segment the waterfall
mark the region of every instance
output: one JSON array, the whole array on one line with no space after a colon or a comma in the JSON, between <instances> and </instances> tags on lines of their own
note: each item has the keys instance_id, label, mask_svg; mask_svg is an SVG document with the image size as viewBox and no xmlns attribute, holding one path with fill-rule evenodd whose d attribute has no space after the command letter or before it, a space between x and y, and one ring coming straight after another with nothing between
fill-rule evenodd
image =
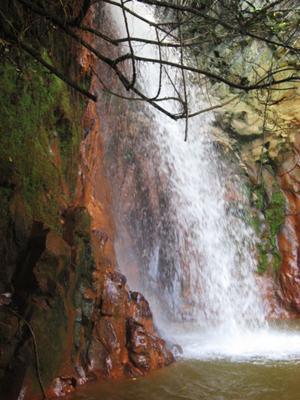
<instances>
[{"instance_id":1,"label":"waterfall","mask_svg":"<svg viewBox=\"0 0 300 400\"><path fill-rule=\"evenodd\" d=\"M243 180L234 164L226 159L216 144L213 134L214 114L208 113L202 114L189 120L188 140L184 142L184 122L176 122L145 104L134 109L134 127L137 131L132 137L123 139L123 148L130 148L130 157L136 161L129 168L124 178L123 187L137 180L144 198L138 202L135 189L130 198L130 190L126 192L126 207L122 198L115 200L115 213L119 214L117 256L120 267L128 276L128 266L134 258L138 259L141 276L139 281L129 281L130 285L146 294L161 328L165 326L167 336L172 336L183 345L186 356L206 358L220 355L266 355L281 358L290 353L287 346L295 353L299 353L300 345L299 335L292 336L281 332L271 333L266 320L263 301L256 282L256 237L247 220L249 210ZM157 65L140 63L138 73L140 84L149 95L156 94L159 78L159 69ZM207 108L207 99L195 77L187 75L190 107ZM128 24L132 36L157 39L152 28L128 13ZM127 4L139 15L155 20L153 9L133 0ZM146 57L157 57L158 50L155 46L142 44L134 47L136 54ZM121 244L127 237L122 230L126 225L137 238L135 245L129 250L124 250ZM125 32L122 12L114 8L113 15L119 30ZM173 87L165 75L162 88L163 95L169 96L173 94ZM170 320L177 322L174 326L168 322L164 326L163 319L166 311ZM170 51L167 56L174 60L178 59L179 55ZM176 112L176 104L168 102L169 111ZM116 198L122 190L117 182L115 193ZM123 217L130 207L130 218ZM168 73L174 77L174 71L168 67ZM149 181L157 187L146 187Z\"/></svg>"},{"instance_id":2,"label":"waterfall","mask_svg":"<svg viewBox=\"0 0 300 400\"><path fill-rule=\"evenodd\" d=\"M263 326L265 318L262 301L255 280L256 263L254 254L255 238L251 228L244 221L247 210L247 202L244 194L239 189L240 180L226 163L222 161L210 136L211 125L208 117L196 118L190 122L189 139L187 143L183 143L179 124L178 131L161 128L160 133L156 138L161 144L162 168L167 168L171 173L169 186L171 201L169 213L171 217L167 223L175 225L176 242L169 242L166 251L172 253L176 250L175 264L178 270L169 295L177 313L184 313L185 304L178 304L178 299L182 298L182 286L188 289L186 295L191 306L189 310L190 317L205 325L220 326L228 331L239 328ZM230 195L236 196L236 202L227 199Z\"/></svg>"},{"instance_id":3,"label":"waterfall","mask_svg":"<svg viewBox=\"0 0 300 400\"><path fill-rule=\"evenodd\" d=\"M247 209L246 197L242 192L240 179L232 168L224 162L218 152L211 133L213 120L213 115L208 113L189 119L188 141L184 141L184 121L176 122L145 104L152 119L152 133L143 146L156 148L156 154L152 156L159 173L168 178L164 188L167 193L168 205L161 216L161 237L153 249L146 269L154 286L146 289L155 292L155 285L164 277L170 281L165 286L162 297L177 318L195 320L206 326L223 326L227 331L245 327L261 326L265 321L263 305L255 280L256 265L254 252L255 238L253 231L244 220ZM142 83L150 96L154 95L158 85L159 67L152 64L143 64L138 67ZM130 31L133 37L156 39L155 31L137 18L128 15ZM190 75L188 87L190 97L195 106L203 108L207 107L199 84L193 83L194 77ZM152 45L135 46L135 53L141 56L151 58L158 58L158 49ZM134 1L131 6L137 14L153 20L153 9ZM173 96L171 83L165 76L162 84L164 95ZM173 102L169 106L170 111L177 112L176 106ZM170 53L166 56L176 59L180 54ZM169 69L169 75L175 74L174 70ZM235 197L236 201L230 201L229 196ZM115 18L122 21L118 14Z\"/></svg>"}]
</instances>

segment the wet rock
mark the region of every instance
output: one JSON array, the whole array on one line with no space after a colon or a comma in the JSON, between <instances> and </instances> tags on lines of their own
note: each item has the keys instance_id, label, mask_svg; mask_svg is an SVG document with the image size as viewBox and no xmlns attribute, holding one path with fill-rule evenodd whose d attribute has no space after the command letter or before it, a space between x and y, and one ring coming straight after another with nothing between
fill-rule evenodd
<instances>
[{"instance_id":1,"label":"wet rock","mask_svg":"<svg viewBox=\"0 0 300 400\"><path fill-rule=\"evenodd\" d=\"M151 335L149 337L150 344L150 348L151 364L153 369L158 368L169 365L175 360L173 355L171 351L167 349L166 343L163 339L157 336Z\"/></svg>"},{"instance_id":2,"label":"wet rock","mask_svg":"<svg viewBox=\"0 0 300 400\"><path fill-rule=\"evenodd\" d=\"M77 372L78 376L77 380L76 378L76 382L78 385L82 385L85 384L88 380L88 378L82 366L79 365L75 367L75 371Z\"/></svg>"},{"instance_id":3,"label":"wet rock","mask_svg":"<svg viewBox=\"0 0 300 400\"><path fill-rule=\"evenodd\" d=\"M171 351L167 349L165 341L157 336L147 332L145 328L130 317L127 321L127 346L129 353L129 359L133 362L134 366L142 370L148 370L162 367L163 366L168 365L174 361L174 357Z\"/></svg>"},{"instance_id":4,"label":"wet rock","mask_svg":"<svg viewBox=\"0 0 300 400\"><path fill-rule=\"evenodd\" d=\"M0 375L2 370L6 369L14 353L15 349L16 341L14 338L18 331L19 327L19 322L17 318L13 315L4 307L0 307L0 339L1 337L0 344Z\"/></svg>"},{"instance_id":5,"label":"wet rock","mask_svg":"<svg viewBox=\"0 0 300 400\"><path fill-rule=\"evenodd\" d=\"M170 350L175 359L180 358L183 354L183 350L181 346L175 343L173 343L167 342L166 344L168 349Z\"/></svg>"},{"instance_id":6,"label":"wet rock","mask_svg":"<svg viewBox=\"0 0 300 400\"><path fill-rule=\"evenodd\" d=\"M148 320L152 320L152 313L148 302L142 294L138 292L130 292L131 303L131 315L134 320L140 323L144 323Z\"/></svg>"},{"instance_id":7,"label":"wet rock","mask_svg":"<svg viewBox=\"0 0 300 400\"><path fill-rule=\"evenodd\" d=\"M136 322L131 318L129 318L127 322L127 347L130 351L138 354L145 353L149 351L149 347L148 338L144 327Z\"/></svg>"},{"instance_id":8,"label":"wet rock","mask_svg":"<svg viewBox=\"0 0 300 400\"><path fill-rule=\"evenodd\" d=\"M108 355L108 353L105 347L96 337L92 337L92 340L88 350L88 360L87 358L88 365L88 369L89 371L93 371L97 376L107 376L108 372L106 368L105 360Z\"/></svg>"},{"instance_id":9,"label":"wet rock","mask_svg":"<svg viewBox=\"0 0 300 400\"><path fill-rule=\"evenodd\" d=\"M133 365L133 363L129 363L129 362L125 364L124 369L124 375L130 377L143 376L144 374L144 372L138 368Z\"/></svg>"},{"instance_id":10,"label":"wet rock","mask_svg":"<svg viewBox=\"0 0 300 400\"><path fill-rule=\"evenodd\" d=\"M104 246L108 239L108 235L103 231L99 229L93 229L92 232L98 241L100 249L101 250L103 250Z\"/></svg>"},{"instance_id":11,"label":"wet rock","mask_svg":"<svg viewBox=\"0 0 300 400\"><path fill-rule=\"evenodd\" d=\"M268 319L272 320L281 319L288 319L293 316L291 312L287 310L284 306L284 302L282 300L282 295L279 283L277 280L274 280L274 277L266 274L256 276L256 281L260 290L263 299L265 312Z\"/></svg>"},{"instance_id":12,"label":"wet rock","mask_svg":"<svg viewBox=\"0 0 300 400\"><path fill-rule=\"evenodd\" d=\"M105 365L107 373L107 375L109 375L113 367L112 359L110 355L108 355L105 359Z\"/></svg>"},{"instance_id":13,"label":"wet rock","mask_svg":"<svg viewBox=\"0 0 300 400\"><path fill-rule=\"evenodd\" d=\"M282 304L293 313L294 312L300 313L300 295L299 291L300 279L300 216L299 212L300 208L300 197L298 193L300 182L300 171L297 160L287 160L283 165L280 172L281 180L281 186L284 190L287 203L287 209L284 224L278 238L279 246L282 259L279 275L280 290L279 294Z\"/></svg>"},{"instance_id":14,"label":"wet rock","mask_svg":"<svg viewBox=\"0 0 300 400\"><path fill-rule=\"evenodd\" d=\"M12 293L8 292L3 292L5 293L0 293L0 306L5 305L9 305L11 303L12 299Z\"/></svg>"},{"instance_id":15,"label":"wet rock","mask_svg":"<svg viewBox=\"0 0 300 400\"><path fill-rule=\"evenodd\" d=\"M51 387L50 388L49 393L50 391L50 396L61 397L73 392L75 390L76 384L76 379L72 377L57 377L53 382Z\"/></svg>"},{"instance_id":16,"label":"wet rock","mask_svg":"<svg viewBox=\"0 0 300 400\"><path fill-rule=\"evenodd\" d=\"M142 354L130 353L130 359L136 367L142 370L149 371L151 367L151 365L150 356L146 354Z\"/></svg>"},{"instance_id":17,"label":"wet rock","mask_svg":"<svg viewBox=\"0 0 300 400\"><path fill-rule=\"evenodd\" d=\"M117 272L110 272L105 278L102 296L102 302L101 311L103 315L110 316L124 316L126 312L126 302L128 298L128 295L125 289L126 280L125 276Z\"/></svg>"},{"instance_id":18,"label":"wet rock","mask_svg":"<svg viewBox=\"0 0 300 400\"><path fill-rule=\"evenodd\" d=\"M75 238L78 237L84 240L88 240L90 233L90 215L85 207L70 207L65 209L62 215L63 219L64 227L63 237L70 245L74 244Z\"/></svg>"},{"instance_id":19,"label":"wet rock","mask_svg":"<svg viewBox=\"0 0 300 400\"><path fill-rule=\"evenodd\" d=\"M98 338L104 346L109 353L118 352L116 353L120 352L120 344L118 340L117 334L110 319L107 317L105 317L101 319L97 325L97 334Z\"/></svg>"}]
</instances>

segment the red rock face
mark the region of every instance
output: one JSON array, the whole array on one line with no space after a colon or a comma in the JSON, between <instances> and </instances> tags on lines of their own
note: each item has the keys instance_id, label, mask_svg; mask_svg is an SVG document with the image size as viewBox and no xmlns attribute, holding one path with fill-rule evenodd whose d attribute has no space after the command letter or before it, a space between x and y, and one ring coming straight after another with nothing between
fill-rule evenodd
<instances>
[{"instance_id":1,"label":"red rock face","mask_svg":"<svg viewBox=\"0 0 300 400\"><path fill-rule=\"evenodd\" d=\"M85 298L91 303L90 319L93 327L85 368L85 374L91 376L117 378L127 375L143 375L151 370L170 364L174 359L172 353L167 349L166 344L158 335L153 325L152 315L147 300L139 293L130 291L125 276L116 271L116 265L114 249L114 227L110 204L110 184L105 174L103 151L101 123L94 105L90 103L84 118L85 124L91 127L89 134L82 145L82 166L79 180L78 201L83 202L91 217L91 229L93 249L95 261L92 273L92 284L84 293ZM82 352L84 349L84 336L82 332Z\"/></svg>"},{"instance_id":2,"label":"red rock face","mask_svg":"<svg viewBox=\"0 0 300 400\"><path fill-rule=\"evenodd\" d=\"M143 375L153 369L159 368L169 364L174 361L173 355L166 347L166 343L157 334L153 325L152 316L148 303L140 293L134 292L130 292L126 284L126 279L122 274L115 272L109 272L106 276L104 282L104 288L101 295L100 303L101 311L99 315L95 316L94 329L92 342L89 353L89 370L101 377L111 377L115 378L127 375Z\"/></svg>"},{"instance_id":3,"label":"red rock face","mask_svg":"<svg viewBox=\"0 0 300 400\"><path fill-rule=\"evenodd\" d=\"M282 295L280 286L278 280L274 279L274 275L263 275L261 276L257 276L256 279L258 286L259 287L264 301L264 305L266 313L268 320L288 319L295 318L297 315L286 307L282 300Z\"/></svg>"},{"instance_id":4,"label":"red rock face","mask_svg":"<svg viewBox=\"0 0 300 400\"><path fill-rule=\"evenodd\" d=\"M92 82L92 91L98 92L100 101L96 104L90 102L87 107L83 119L83 128L86 133L86 137L81 144L81 161L78 178L77 196L76 205L87 209L91 221L90 228L91 248L93 259L88 278L80 287L81 295L76 296L78 305L75 311L75 317L76 337L72 339L75 350L76 367L72 374L67 374L63 368L59 379L54 382L52 392L65 392L71 390L69 384L75 381L78 386L90 379L99 378L119 378L123 376L143 375L154 369L168 365L174 361L173 354L168 349L164 340L160 338L153 324L152 314L147 300L139 292L131 292L128 286L126 277L117 270L116 259L114 247L115 239L115 225L119 221L114 219L111 206L112 202L111 194L112 190L105 162L104 148L107 135L111 135L117 124L117 120L112 121L110 113L110 106L105 99L98 80L95 75ZM104 80L109 79L111 84L115 83L110 71L98 65L97 70ZM93 64L93 59L83 54L81 59L85 69L96 68ZM116 163L121 155L116 147ZM138 271L139 267L137 263L134 270Z\"/></svg>"},{"instance_id":5,"label":"red rock face","mask_svg":"<svg viewBox=\"0 0 300 400\"><path fill-rule=\"evenodd\" d=\"M281 300L288 310L297 314L300 312L300 198L299 194L300 184L300 180L299 147L299 136L295 146L294 154L287 159L283 164L279 172L281 187L285 194L287 202L286 216L284 225L278 237L280 250L282 257L282 262L279 276L279 280L281 291Z\"/></svg>"}]
</instances>

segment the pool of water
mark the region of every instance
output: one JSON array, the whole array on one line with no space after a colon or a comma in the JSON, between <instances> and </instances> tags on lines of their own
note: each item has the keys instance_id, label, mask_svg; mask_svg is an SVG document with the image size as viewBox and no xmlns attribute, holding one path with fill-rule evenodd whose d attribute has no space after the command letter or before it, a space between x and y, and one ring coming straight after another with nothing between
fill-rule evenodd
<instances>
[{"instance_id":1,"label":"pool of water","mask_svg":"<svg viewBox=\"0 0 300 400\"><path fill-rule=\"evenodd\" d=\"M73 396L71 400L176 400L276 400L300 400L300 362L286 362L254 363L219 361L210 361L190 360L188 361L181 361L165 369L153 372L147 377L116 382L94 383L82 388Z\"/></svg>"},{"instance_id":2,"label":"pool of water","mask_svg":"<svg viewBox=\"0 0 300 400\"><path fill-rule=\"evenodd\" d=\"M300 337L299 322L273 326L269 331L264 330L247 334L242 337L237 336L230 339L210 336L208 332L203 335L191 329L184 334L179 332L177 337L183 346L184 351L183 358L173 365L167 368L153 372L145 378L135 378L112 382L93 383L81 388L70 399L77 400L199 400L300 400Z\"/></svg>"}]
</instances>

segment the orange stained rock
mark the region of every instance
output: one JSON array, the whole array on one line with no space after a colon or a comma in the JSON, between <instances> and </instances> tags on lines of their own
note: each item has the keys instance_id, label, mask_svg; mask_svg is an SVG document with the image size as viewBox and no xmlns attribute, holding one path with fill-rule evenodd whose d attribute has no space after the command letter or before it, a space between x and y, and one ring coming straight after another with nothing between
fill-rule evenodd
<instances>
[{"instance_id":1,"label":"orange stained rock","mask_svg":"<svg viewBox=\"0 0 300 400\"><path fill-rule=\"evenodd\" d=\"M300 292L299 290L300 284L300 198L299 194L300 186L300 167L298 151L298 144L300 135L297 135L295 146L295 151L293 157L285 161L279 172L281 187L285 195L287 202L286 216L284 224L278 237L278 241L282 259L279 276L279 280L281 291L281 300L291 313L300 313Z\"/></svg>"}]
</instances>

